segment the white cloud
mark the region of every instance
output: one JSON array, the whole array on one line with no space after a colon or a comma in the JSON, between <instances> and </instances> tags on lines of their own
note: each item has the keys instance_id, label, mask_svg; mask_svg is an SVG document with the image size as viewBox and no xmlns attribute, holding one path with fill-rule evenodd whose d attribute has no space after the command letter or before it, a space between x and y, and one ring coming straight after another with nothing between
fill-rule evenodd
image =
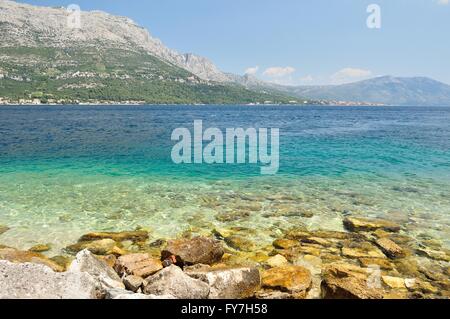
<instances>
[{"instance_id":1,"label":"white cloud","mask_svg":"<svg viewBox=\"0 0 450 319\"><path fill-rule=\"evenodd\" d=\"M443 5L448 5L450 2L449 0L438 0L438 4Z\"/></svg>"},{"instance_id":2,"label":"white cloud","mask_svg":"<svg viewBox=\"0 0 450 319\"><path fill-rule=\"evenodd\" d=\"M356 68L345 68L341 70L332 75L331 76L330 78L332 82L337 84L342 83L350 82L358 80L372 76L372 72L369 70L360 69Z\"/></svg>"},{"instance_id":3,"label":"white cloud","mask_svg":"<svg viewBox=\"0 0 450 319\"><path fill-rule=\"evenodd\" d=\"M256 67L251 67L246 69L245 72L246 75L254 75L258 72L259 68L259 66L254 66Z\"/></svg>"},{"instance_id":4,"label":"white cloud","mask_svg":"<svg viewBox=\"0 0 450 319\"><path fill-rule=\"evenodd\" d=\"M279 78L287 76L295 72L296 71L295 68L289 66L287 67L271 67L265 70L263 74L263 75L274 78Z\"/></svg>"}]
</instances>

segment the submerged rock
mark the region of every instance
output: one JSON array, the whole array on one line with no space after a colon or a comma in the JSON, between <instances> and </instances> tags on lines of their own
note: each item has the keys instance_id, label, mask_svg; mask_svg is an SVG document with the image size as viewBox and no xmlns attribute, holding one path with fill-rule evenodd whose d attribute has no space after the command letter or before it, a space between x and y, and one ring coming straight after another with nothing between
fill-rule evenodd
<instances>
[{"instance_id":1,"label":"submerged rock","mask_svg":"<svg viewBox=\"0 0 450 319\"><path fill-rule=\"evenodd\" d=\"M75 254L81 251L86 249L97 255L106 255L113 254L117 253L118 248L116 245L118 244L114 240L110 239L101 239L103 240L87 241L83 241L69 246L65 248L65 251L71 254Z\"/></svg>"},{"instance_id":2,"label":"submerged rock","mask_svg":"<svg viewBox=\"0 0 450 319\"><path fill-rule=\"evenodd\" d=\"M384 220L378 219L371 219L355 217L348 217L343 220L344 226L347 230L356 232L361 231L375 231L379 229L390 232L396 232L400 231L400 226L396 223Z\"/></svg>"},{"instance_id":3,"label":"submerged rock","mask_svg":"<svg viewBox=\"0 0 450 319\"><path fill-rule=\"evenodd\" d=\"M133 254L121 256L118 258L114 267L117 272L121 275L132 275L142 277L144 278L154 274L164 268L160 260L155 258L150 257L148 253L136 253L138 254Z\"/></svg>"},{"instance_id":4,"label":"submerged rock","mask_svg":"<svg viewBox=\"0 0 450 319\"><path fill-rule=\"evenodd\" d=\"M397 258L406 256L404 251L401 247L391 240L385 237L386 238L381 238L376 240L376 243L380 248L388 257L393 258Z\"/></svg>"},{"instance_id":5,"label":"submerged rock","mask_svg":"<svg viewBox=\"0 0 450 319\"><path fill-rule=\"evenodd\" d=\"M172 256L176 257L178 263L182 265L205 264L210 265L214 263L219 262L224 254L224 250L221 242L207 237L198 237L191 239L181 239L168 241L168 242L165 248L161 253L162 260L164 260Z\"/></svg>"},{"instance_id":6,"label":"submerged rock","mask_svg":"<svg viewBox=\"0 0 450 319\"><path fill-rule=\"evenodd\" d=\"M361 266L366 267L366 268L376 266L380 267L380 269L385 270L390 270L394 269L394 266L388 259L384 258L359 258L359 260L361 264Z\"/></svg>"},{"instance_id":7,"label":"submerged rock","mask_svg":"<svg viewBox=\"0 0 450 319\"><path fill-rule=\"evenodd\" d=\"M78 272L76 273L72 272L58 273L44 265L35 264L29 263L15 264L8 261L0 261L0 299L99 299L104 297L105 292L99 283L87 273Z\"/></svg>"},{"instance_id":8,"label":"submerged rock","mask_svg":"<svg viewBox=\"0 0 450 319\"><path fill-rule=\"evenodd\" d=\"M293 295L297 298L305 298L307 291L311 288L312 282L312 278L311 274L309 270L303 267L299 266L291 266L287 265L289 266L275 267L263 272L262 277L262 287L266 289L277 290L284 292L287 292Z\"/></svg>"},{"instance_id":9,"label":"submerged rock","mask_svg":"<svg viewBox=\"0 0 450 319\"><path fill-rule=\"evenodd\" d=\"M234 235L231 236L226 238L225 239L225 243L230 247L237 250L249 252L254 251L256 247L253 241L250 240L242 236Z\"/></svg>"},{"instance_id":10,"label":"submerged rock","mask_svg":"<svg viewBox=\"0 0 450 319\"><path fill-rule=\"evenodd\" d=\"M37 253L49 251L51 249L51 245L47 244L38 244L40 245L36 245L30 248L29 251L33 252L37 252Z\"/></svg>"},{"instance_id":11,"label":"submerged rock","mask_svg":"<svg viewBox=\"0 0 450 319\"><path fill-rule=\"evenodd\" d=\"M276 255L267 259L265 263L270 267L272 268L284 266L284 265L288 264L288 260L283 256L279 254L277 255Z\"/></svg>"},{"instance_id":12,"label":"submerged rock","mask_svg":"<svg viewBox=\"0 0 450 319\"><path fill-rule=\"evenodd\" d=\"M209 285L202 281L191 277L184 273L179 267L172 265L164 269L152 276L146 278L143 284L144 288L143 290L145 294L162 296L169 295L173 296L178 299L207 299L210 292Z\"/></svg>"},{"instance_id":13,"label":"submerged rock","mask_svg":"<svg viewBox=\"0 0 450 319\"><path fill-rule=\"evenodd\" d=\"M83 250L76 255L76 259L72 263L67 272L78 273L87 273L97 280L105 289L112 288L125 288L125 287L120 278L114 270L105 262L101 260L96 257L88 250Z\"/></svg>"},{"instance_id":14,"label":"submerged rock","mask_svg":"<svg viewBox=\"0 0 450 319\"><path fill-rule=\"evenodd\" d=\"M209 298L212 299L243 299L252 297L259 288L261 283L260 272L255 268L234 268L216 269L208 267L202 267L197 269L195 268L186 269L186 274L192 277L200 280L208 284L210 289Z\"/></svg>"},{"instance_id":15,"label":"submerged rock","mask_svg":"<svg viewBox=\"0 0 450 319\"><path fill-rule=\"evenodd\" d=\"M278 249L288 249L296 247L301 245L300 244L299 241L290 239L280 238L282 239L278 239L273 242L273 246Z\"/></svg>"},{"instance_id":16,"label":"submerged rock","mask_svg":"<svg viewBox=\"0 0 450 319\"><path fill-rule=\"evenodd\" d=\"M395 289L404 289L406 288L405 283L405 279L397 277L387 276L382 276L383 283L389 287Z\"/></svg>"},{"instance_id":17,"label":"submerged rock","mask_svg":"<svg viewBox=\"0 0 450 319\"><path fill-rule=\"evenodd\" d=\"M386 258L382 251L381 252L378 248L374 247L371 249L367 249L355 247L356 248L347 247L343 247L342 250L342 255L346 257L353 258Z\"/></svg>"},{"instance_id":18,"label":"submerged rock","mask_svg":"<svg viewBox=\"0 0 450 319\"><path fill-rule=\"evenodd\" d=\"M10 228L4 225L0 225L0 235L4 233L10 229Z\"/></svg>"},{"instance_id":19,"label":"submerged rock","mask_svg":"<svg viewBox=\"0 0 450 319\"><path fill-rule=\"evenodd\" d=\"M28 263L26 262L44 265L48 267L57 272L61 272L65 270L65 268L52 260L41 254L28 251L22 251L12 248L2 248L0 251L0 260L6 260L15 263Z\"/></svg>"},{"instance_id":20,"label":"submerged rock","mask_svg":"<svg viewBox=\"0 0 450 319\"><path fill-rule=\"evenodd\" d=\"M99 232L89 233L82 236L78 241L81 242L94 241L104 239L111 239L116 242L120 242L128 240L135 242L141 242L146 241L149 237L148 231L129 231L127 232Z\"/></svg>"}]
</instances>

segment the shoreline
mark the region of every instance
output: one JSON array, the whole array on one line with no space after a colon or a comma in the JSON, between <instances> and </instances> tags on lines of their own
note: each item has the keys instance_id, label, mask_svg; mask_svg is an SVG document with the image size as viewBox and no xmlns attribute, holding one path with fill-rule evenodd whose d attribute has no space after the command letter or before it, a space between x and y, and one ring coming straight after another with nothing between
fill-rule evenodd
<instances>
[{"instance_id":1,"label":"shoreline","mask_svg":"<svg viewBox=\"0 0 450 319\"><path fill-rule=\"evenodd\" d=\"M0 274L13 274L0 282L2 298L21 298L22 284L29 284L26 271L32 269L34 290L43 283L39 279L55 281L49 288L37 290L34 297L44 297L52 299L56 295L64 297L123 299L247 299L327 299L331 298L384 299L450 298L450 250L441 247L431 240L417 240L404 235L402 226L387 220L361 218L349 216L343 219L344 232L322 230L310 231L305 227L295 227L278 236L271 245L263 246L246 238L252 230L241 227L226 229L212 229L209 234L182 233L175 239L154 238L146 230L89 233L80 237L78 241L64 249L65 254L49 258L42 254L50 248L39 244L27 252L0 245ZM63 282L74 276L88 277L89 294L83 287L78 291L68 290L63 294L54 287L58 280ZM190 288L185 290L169 283L182 282ZM217 282L216 278L228 278Z\"/></svg>"}]
</instances>

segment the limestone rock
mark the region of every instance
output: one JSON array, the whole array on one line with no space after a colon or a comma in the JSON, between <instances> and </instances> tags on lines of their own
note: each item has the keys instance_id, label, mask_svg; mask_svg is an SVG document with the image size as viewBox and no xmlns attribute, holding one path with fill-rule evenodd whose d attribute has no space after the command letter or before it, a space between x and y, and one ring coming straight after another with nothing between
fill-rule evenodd
<instances>
[{"instance_id":1,"label":"limestone rock","mask_svg":"<svg viewBox=\"0 0 450 319\"><path fill-rule=\"evenodd\" d=\"M131 291L135 293L140 289L142 285L144 281L145 280L141 277L136 276L132 275L130 275L125 277L124 276L123 282L126 288Z\"/></svg>"},{"instance_id":2,"label":"limestone rock","mask_svg":"<svg viewBox=\"0 0 450 319\"><path fill-rule=\"evenodd\" d=\"M232 248L237 250L249 252L255 250L255 244L250 240L242 236L236 235L232 235L232 236L225 238L225 241L228 246Z\"/></svg>"},{"instance_id":3,"label":"limestone rock","mask_svg":"<svg viewBox=\"0 0 450 319\"><path fill-rule=\"evenodd\" d=\"M69 246L65 248L65 251L71 254L75 254L81 251L86 249L97 255L106 255L113 254L116 246L116 242L111 239L101 239L103 240L87 241L79 242L75 244Z\"/></svg>"},{"instance_id":4,"label":"limestone rock","mask_svg":"<svg viewBox=\"0 0 450 319\"><path fill-rule=\"evenodd\" d=\"M57 273L48 267L43 265L27 263L17 264L6 261L0 261L0 299L96 299L103 298L105 293L101 286L98 282L87 273L73 272Z\"/></svg>"},{"instance_id":5,"label":"limestone rock","mask_svg":"<svg viewBox=\"0 0 450 319\"><path fill-rule=\"evenodd\" d=\"M280 267L285 265L288 264L288 260L283 256L278 254L268 259L266 262L267 265L273 268L276 267Z\"/></svg>"},{"instance_id":6,"label":"limestone rock","mask_svg":"<svg viewBox=\"0 0 450 319\"><path fill-rule=\"evenodd\" d=\"M2 225L0 225L0 235L4 233L10 229L9 227Z\"/></svg>"},{"instance_id":7,"label":"limestone rock","mask_svg":"<svg viewBox=\"0 0 450 319\"><path fill-rule=\"evenodd\" d=\"M275 290L279 290L285 292L289 292L297 297L302 298L306 297L306 293L311 288L312 280L310 271L303 267L299 266L285 266L281 267L272 268L268 270L263 272L262 277L262 284L263 288Z\"/></svg>"},{"instance_id":8,"label":"limestone rock","mask_svg":"<svg viewBox=\"0 0 450 319\"><path fill-rule=\"evenodd\" d=\"M80 273L88 273L94 278L102 284L105 289L112 288L125 288L125 287L120 278L114 270L105 262L101 260L96 257L88 250L83 250L76 255L76 259L72 263L67 272Z\"/></svg>"},{"instance_id":9,"label":"limestone rock","mask_svg":"<svg viewBox=\"0 0 450 319\"><path fill-rule=\"evenodd\" d=\"M388 276L382 276L382 279L384 283L385 284L389 287L395 289L402 289L406 288L405 283L405 279L396 277Z\"/></svg>"},{"instance_id":10,"label":"limestone rock","mask_svg":"<svg viewBox=\"0 0 450 319\"><path fill-rule=\"evenodd\" d=\"M393 258L404 257L405 253L401 247L394 242L388 238L381 238L376 240L376 243L380 248L388 257Z\"/></svg>"},{"instance_id":11,"label":"limestone rock","mask_svg":"<svg viewBox=\"0 0 450 319\"><path fill-rule=\"evenodd\" d=\"M377 266L381 268L379 269L386 270L392 270L394 267L388 259L384 258L359 258L361 265L362 266L368 268L366 267Z\"/></svg>"},{"instance_id":12,"label":"limestone rock","mask_svg":"<svg viewBox=\"0 0 450 319\"><path fill-rule=\"evenodd\" d=\"M380 250L375 247L371 249L356 248L347 247L343 247L342 249L342 253L345 257L354 258L386 258L386 257Z\"/></svg>"},{"instance_id":13,"label":"limestone rock","mask_svg":"<svg viewBox=\"0 0 450 319\"><path fill-rule=\"evenodd\" d=\"M346 229L350 231L375 231L380 229L391 232L396 232L400 231L400 226L393 222L377 219L371 219L355 217L346 217L343 222Z\"/></svg>"},{"instance_id":14,"label":"limestone rock","mask_svg":"<svg viewBox=\"0 0 450 319\"><path fill-rule=\"evenodd\" d=\"M117 272L122 275L133 275L144 278L154 274L159 271L163 268L161 261L155 258L150 257L148 253L138 253L136 254L132 254L121 256L117 259L116 265L114 267Z\"/></svg>"},{"instance_id":15,"label":"limestone rock","mask_svg":"<svg viewBox=\"0 0 450 319\"><path fill-rule=\"evenodd\" d=\"M39 253L49 251L51 248L52 247L48 244L38 244L40 245L36 245L30 248L29 251Z\"/></svg>"},{"instance_id":16,"label":"limestone rock","mask_svg":"<svg viewBox=\"0 0 450 319\"><path fill-rule=\"evenodd\" d=\"M116 242L120 242L128 240L134 242L141 242L146 241L149 237L148 232L144 231L130 231L126 232L99 232L89 233L82 236L79 240L79 242L95 241L105 239L110 239Z\"/></svg>"},{"instance_id":17,"label":"limestone rock","mask_svg":"<svg viewBox=\"0 0 450 319\"><path fill-rule=\"evenodd\" d=\"M171 256L176 256L178 262L183 265L204 264L212 264L220 261L224 253L224 250L220 242L210 238L204 237L197 237L192 239L181 239L168 241L167 245L161 253L162 260L168 258Z\"/></svg>"},{"instance_id":18,"label":"limestone rock","mask_svg":"<svg viewBox=\"0 0 450 319\"><path fill-rule=\"evenodd\" d=\"M273 242L273 246L278 249L288 249L299 246L300 245L299 241L295 240L280 238L282 239L278 239Z\"/></svg>"},{"instance_id":19,"label":"limestone rock","mask_svg":"<svg viewBox=\"0 0 450 319\"><path fill-rule=\"evenodd\" d=\"M186 274L177 266L172 265L145 279L144 284L144 294L163 296L161 295L171 295L178 299L207 299L210 292L209 285L202 281L191 277Z\"/></svg>"},{"instance_id":20,"label":"limestone rock","mask_svg":"<svg viewBox=\"0 0 450 319\"><path fill-rule=\"evenodd\" d=\"M12 248L2 248L0 251L0 260L7 260L14 263L26 263L26 262L44 265L50 267L53 271L61 272L65 270L65 268L52 260L41 254L28 251L22 251Z\"/></svg>"},{"instance_id":21,"label":"limestone rock","mask_svg":"<svg viewBox=\"0 0 450 319\"><path fill-rule=\"evenodd\" d=\"M198 269L187 269L186 272L191 277L201 280L209 285L210 290L209 299L243 299L252 297L259 288L261 283L260 274L257 268L227 268L223 269L205 268Z\"/></svg>"}]
</instances>

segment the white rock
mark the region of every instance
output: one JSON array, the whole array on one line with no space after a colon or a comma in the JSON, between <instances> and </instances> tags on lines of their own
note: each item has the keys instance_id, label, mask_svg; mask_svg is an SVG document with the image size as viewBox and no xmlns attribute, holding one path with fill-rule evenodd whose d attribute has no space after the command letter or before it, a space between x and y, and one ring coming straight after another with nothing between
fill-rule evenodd
<instances>
[{"instance_id":1,"label":"white rock","mask_svg":"<svg viewBox=\"0 0 450 319\"><path fill-rule=\"evenodd\" d=\"M57 273L46 266L42 265L29 263L17 264L6 261L0 261L0 299L100 299L104 297L105 292L100 284L91 276L87 273L73 272Z\"/></svg>"},{"instance_id":2,"label":"white rock","mask_svg":"<svg viewBox=\"0 0 450 319\"><path fill-rule=\"evenodd\" d=\"M91 252L87 250L83 250L76 255L76 259L72 263L67 272L78 273L87 273L100 282L105 289L114 288L125 288L125 286L121 280L121 279L113 269L103 261L95 257Z\"/></svg>"},{"instance_id":3,"label":"white rock","mask_svg":"<svg viewBox=\"0 0 450 319\"><path fill-rule=\"evenodd\" d=\"M207 299L210 290L208 285L200 280L192 278L183 272L179 267L172 265L149 277L144 280L144 293L150 295L164 296L171 295L178 299Z\"/></svg>"}]
</instances>

